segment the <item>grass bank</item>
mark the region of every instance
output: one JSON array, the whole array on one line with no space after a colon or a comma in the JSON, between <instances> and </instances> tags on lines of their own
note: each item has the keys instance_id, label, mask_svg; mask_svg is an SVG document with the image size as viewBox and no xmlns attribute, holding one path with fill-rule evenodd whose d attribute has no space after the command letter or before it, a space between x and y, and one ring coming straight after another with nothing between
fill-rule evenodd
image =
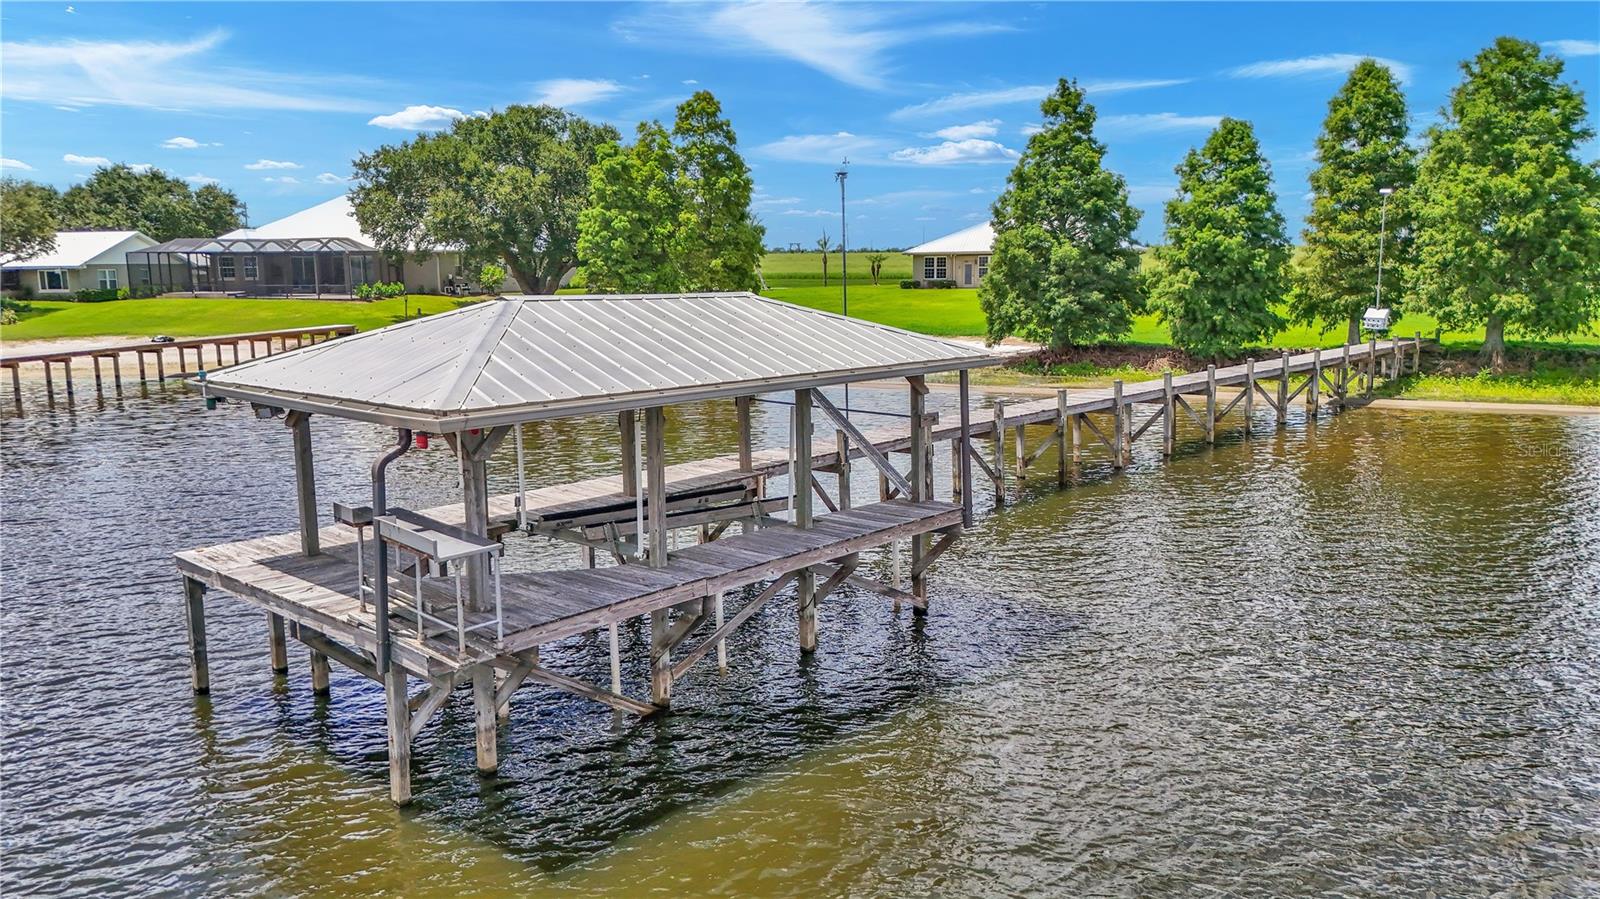
<instances>
[{"instance_id":1,"label":"grass bank","mask_svg":"<svg viewBox=\"0 0 1600 899\"><path fill-rule=\"evenodd\" d=\"M328 324L352 324L364 331L400 322L408 315L431 314L457 308L462 301L452 297L421 295L370 302L275 299L167 298L86 303L32 300L32 311L20 313L18 323L0 327L0 340L7 342L104 336L150 336L158 334L191 337Z\"/></svg>"}]
</instances>

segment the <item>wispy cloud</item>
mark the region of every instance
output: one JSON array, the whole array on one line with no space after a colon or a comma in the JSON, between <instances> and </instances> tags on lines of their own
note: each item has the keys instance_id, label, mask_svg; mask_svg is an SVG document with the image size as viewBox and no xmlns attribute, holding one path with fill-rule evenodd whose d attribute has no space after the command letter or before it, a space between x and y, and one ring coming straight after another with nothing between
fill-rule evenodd
<instances>
[{"instance_id":1,"label":"wispy cloud","mask_svg":"<svg viewBox=\"0 0 1600 899\"><path fill-rule=\"evenodd\" d=\"M1240 66L1227 70L1226 74L1236 78L1310 78L1334 76L1347 73L1363 60L1370 58L1388 68L1401 83L1410 83L1412 70L1409 65L1395 60L1358 54L1332 53L1287 59L1263 61Z\"/></svg>"},{"instance_id":2,"label":"wispy cloud","mask_svg":"<svg viewBox=\"0 0 1600 899\"><path fill-rule=\"evenodd\" d=\"M849 154L861 157L860 162L867 162L887 151L891 145L885 139L856 135L844 130L831 134L790 135L757 147L755 151L762 155L785 161L836 164Z\"/></svg>"},{"instance_id":3,"label":"wispy cloud","mask_svg":"<svg viewBox=\"0 0 1600 899\"><path fill-rule=\"evenodd\" d=\"M968 124L951 126L934 131L931 136L949 140L962 140L974 138L986 138L995 136L1001 123L999 119L988 119Z\"/></svg>"},{"instance_id":4,"label":"wispy cloud","mask_svg":"<svg viewBox=\"0 0 1600 899\"><path fill-rule=\"evenodd\" d=\"M890 117L897 120L938 116L956 112L1022 103L1039 103L1055 89L1055 84L1037 84L953 93L925 102L900 108L891 113ZM1079 87L1089 94L1107 94L1187 84L1188 79L1143 79L1080 82Z\"/></svg>"},{"instance_id":5,"label":"wispy cloud","mask_svg":"<svg viewBox=\"0 0 1600 899\"><path fill-rule=\"evenodd\" d=\"M643 43L677 42L701 51L708 42L738 52L787 58L846 84L878 91L888 86L894 48L919 41L946 38L970 39L977 35L1013 30L1007 24L990 21L950 21L908 22L904 10L853 4L793 2L755 2L742 4L710 5L693 3L656 5L615 24L615 30L628 40Z\"/></svg>"},{"instance_id":6,"label":"wispy cloud","mask_svg":"<svg viewBox=\"0 0 1600 899\"><path fill-rule=\"evenodd\" d=\"M0 157L0 169L8 169L22 171L33 171L33 166L16 159Z\"/></svg>"},{"instance_id":7,"label":"wispy cloud","mask_svg":"<svg viewBox=\"0 0 1600 899\"><path fill-rule=\"evenodd\" d=\"M330 172L323 172L315 177L316 182L322 184L341 184L349 181L348 177L343 177Z\"/></svg>"},{"instance_id":8,"label":"wispy cloud","mask_svg":"<svg viewBox=\"0 0 1600 899\"><path fill-rule=\"evenodd\" d=\"M301 164L295 162L274 160L264 158L242 166L248 170L256 171L267 170L289 170L302 168Z\"/></svg>"},{"instance_id":9,"label":"wispy cloud","mask_svg":"<svg viewBox=\"0 0 1600 899\"><path fill-rule=\"evenodd\" d=\"M1580 57L1600 55L1600 41L1564 39L1541 42L1541 46L1554 53L1566 57Z\"/></svg>"},{"instance_id":10,"label":"wispy cloud","mask_svg":"<svg viewBox=\"0 0 1600 899\"><path fill-rule=\"evenodd\" d=\"M623 86L614 81L606 79L585 79L559 78L537 82L533 86L538 93L534 102L559 107L571 107L606 99L623 91Z\"/></svg>"},{"instance_id":11,"label":"wispy cloud","mask_svg":"<svg viewBox=\"0 0 1600 899\"><path fill-rule=\"evenodd\" d=\"M184 180L197 186L215 185L221 183L220 179L204 174L196 173L184 177Z\"/></svg>"},{"instance_id":12,"label":"wispy cloud","mask_svg":"<svg viewBox=\"0 0 1600 899\"><path fill-rule=\"evenodd\" d=\"M299 178L292 176L267 176L262 179L264 182L291 185L295 185L301 183Z\"/></svg>"},{"instance_id":13,"label":"wispy cloud","mask_svg":"<svg viewBox=\"0 0 1600 899\"><path fill-rule=\"evenodd\" d=\"M70 165L90 167L108 166L112 163L107 157L99 156L90 156L68 153L62 156L62 161Z\"/></svg>"},{"instance_id":14,"label":"wispy cloud","mask_svg":"<svg viewBox=\"0 0 1600 899\"><path fill-rule=\"evenodd\" d=\"M215 53L229 37L225 31L216 30L189 40L157 41L92 41L72 40L0 43L0 96L14 100L41 102L68 108L104 105L174 110L263 109L314 111L357 111L368 107L365 102L328 92L331 87L346 89L352 79L348 75L333 79L274 70L256 70L231 66Z\"/></svg>"},{"instance_id":15,"label":"wispy cloud","mask_svg":"<svg viewBox=\"0 0 1600 899\"><path fill-rule=\"evenodd\" d=\"M1019 153L993 140L973 139L946 141L934 146L904 148L891 154L891 159L898 162L922 165L990 164L1009 162L1019 157Z\"/></svg>"},{"instance_id":16,"label":"wispy cloud","mask_svg":"<svg viewBox=\"0 0 1600 899\"><path fill-rule=\"evenodd\" d=\"M163 141L160 146L167 149L195 149L203 147L222 146L219 142L201 142L187 136L176 136Z\"/></svg>"},{"instance_id":17,"label":"wispy cloud","mask_svg":"<svg viewBox=\"0 0 1600 899\"><path fill-rule=\"evenodd\" d=\"M443 129L456 120L466 117L466 113L454 108L430 105L410 105L394 113L376 116L368 120L369 125L390 129L414 131Z\"/></svg>"},{"instance_id":18,"label":"wispy cloud","mask_svg":"<svg viewBox=\"0 0 1600 899\"><path fill-rule=\"evenodd\" d=\"M1193 130L1208 130L1217 127L1223 118L1218 115L1181 115L1169 112L1164 113L1115 115L1100 118L1097 123L1097 130L1124 135L1133 135Z\"/></svg>"},{"instance_id":19,"label":"wispy cloud","mask_svg":"<svg viewBox=\"0 0 1600 899\"><path fill-rule=\"evenodd\" d=\"M832 217L838 215L838 210L818 209L809 210L797 208L785 209L781 214L785 216L814 217Z\"/></svg>"}]
</instances>

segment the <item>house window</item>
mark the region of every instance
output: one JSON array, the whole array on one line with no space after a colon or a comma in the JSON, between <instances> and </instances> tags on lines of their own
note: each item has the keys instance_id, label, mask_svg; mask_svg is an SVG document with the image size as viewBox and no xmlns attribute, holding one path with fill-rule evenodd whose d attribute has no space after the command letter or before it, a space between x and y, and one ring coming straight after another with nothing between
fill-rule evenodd
<instances>
[{"instance_id":1,"label":"house window","mask_svg":"<svg viewBox=\"0 0 1600 899\"><path fill-rule=\"evenodd\" d=\"M234 280L236 277L236 271L235 258L231 256L221 256L219 259L219 273L221 278L225 280Z\"/></svg>"},{"instance_id":2,"label":"house window","mask_svg":"<svg viewBox=\"0 0 1600 899\"><path fill-rule=\"evenodd\" d=\"M924 260L923 280L945 280L948 276L948 258L941 256L926 256Z\"/></svg>"},{"instance_id":3,"label":"house window","mask_svg":"<svg viewBox=\"0 0 1600 899\"><path fill-rule=\"evenodd\" d=\"M118 286L117 270L113 269L99 269L97 275L98 285L101 290L116 290Z\"/></svg>"},{"instance_id":4,"label":"house window","mask_svg":"<svg viewBox=\"0 0 1600 899\"><path fill-rule=\"evenodd\" d=\"M67 291L67 278L65 270L39 270L38 277L40 291Z\"/></svg>"},{"instance_id":5,"label":"house window","mask_svg":"<svg viewBox=\"0 0 1600 899\"><path fill-rule=\"evenodd\" d=\"M257 263L256 257L252 256L246 256L242 258L243 275L246 280L257 280L258 276Z\"/></svg>"},{"instance_id":6,"label":"house window","mask_svg":"<svg viewBox=\"0 0 1600 899\"><path fill-rule=\"evenodd\" d=\"M989 256L978 256L978 277L981 279L987 275L989 267Z\"/></svg>"}]
</instances>

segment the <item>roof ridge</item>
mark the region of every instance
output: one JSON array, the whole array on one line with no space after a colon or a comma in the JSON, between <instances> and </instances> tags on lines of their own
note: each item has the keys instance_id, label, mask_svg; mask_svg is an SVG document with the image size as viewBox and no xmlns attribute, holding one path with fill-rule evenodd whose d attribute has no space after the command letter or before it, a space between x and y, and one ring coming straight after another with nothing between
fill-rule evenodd
<instances>
[{"instance_id":1,"label":"roof ridge","mask_svg":"<svg viewBox=\"0 0 1600 899\"><path fill-rule=\"evenodd\" d=\"M464 354L440 396L440 407L448 409L459 408L469 395L483 373L485 364L503 339L510 325L522 308L522 302L491 301L494 307L493 317L476 346Z\"/></svg>"}]
</instances>

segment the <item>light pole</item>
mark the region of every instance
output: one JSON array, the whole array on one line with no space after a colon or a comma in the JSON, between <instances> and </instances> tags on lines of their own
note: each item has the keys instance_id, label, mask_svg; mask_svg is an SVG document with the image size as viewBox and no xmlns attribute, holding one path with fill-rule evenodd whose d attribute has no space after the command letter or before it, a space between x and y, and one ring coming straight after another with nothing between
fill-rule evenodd
<instances>
[{"instance_id":1,"label":"light pole","mask_svg":"<svg viewBox=\"0 0 1600 899\"><path fill-rule=\"evenodd\" d=\"M844 158L840 168L834 173L840 189L841 227L840 233L841 257L842 314L848 317L848 263L847 222L845 201L846 197L845 183L848 176L848 159Z\"/></svg>"},{"instance_id":2,"label":"light pole","mask_svg":"<svg viewBox=\"0 0 1600 899\"><path fill-rule=\"evenodd\" d=\"M1386 208L1388 199L1396 190L1391 187L1385 187L1378 190L1381 197L1380 214L1380 238L1378 254L1376 296L1376 308L1383 308L1382 299L1382 279L1386 230Z\"/></svg>"}]
</instances>

